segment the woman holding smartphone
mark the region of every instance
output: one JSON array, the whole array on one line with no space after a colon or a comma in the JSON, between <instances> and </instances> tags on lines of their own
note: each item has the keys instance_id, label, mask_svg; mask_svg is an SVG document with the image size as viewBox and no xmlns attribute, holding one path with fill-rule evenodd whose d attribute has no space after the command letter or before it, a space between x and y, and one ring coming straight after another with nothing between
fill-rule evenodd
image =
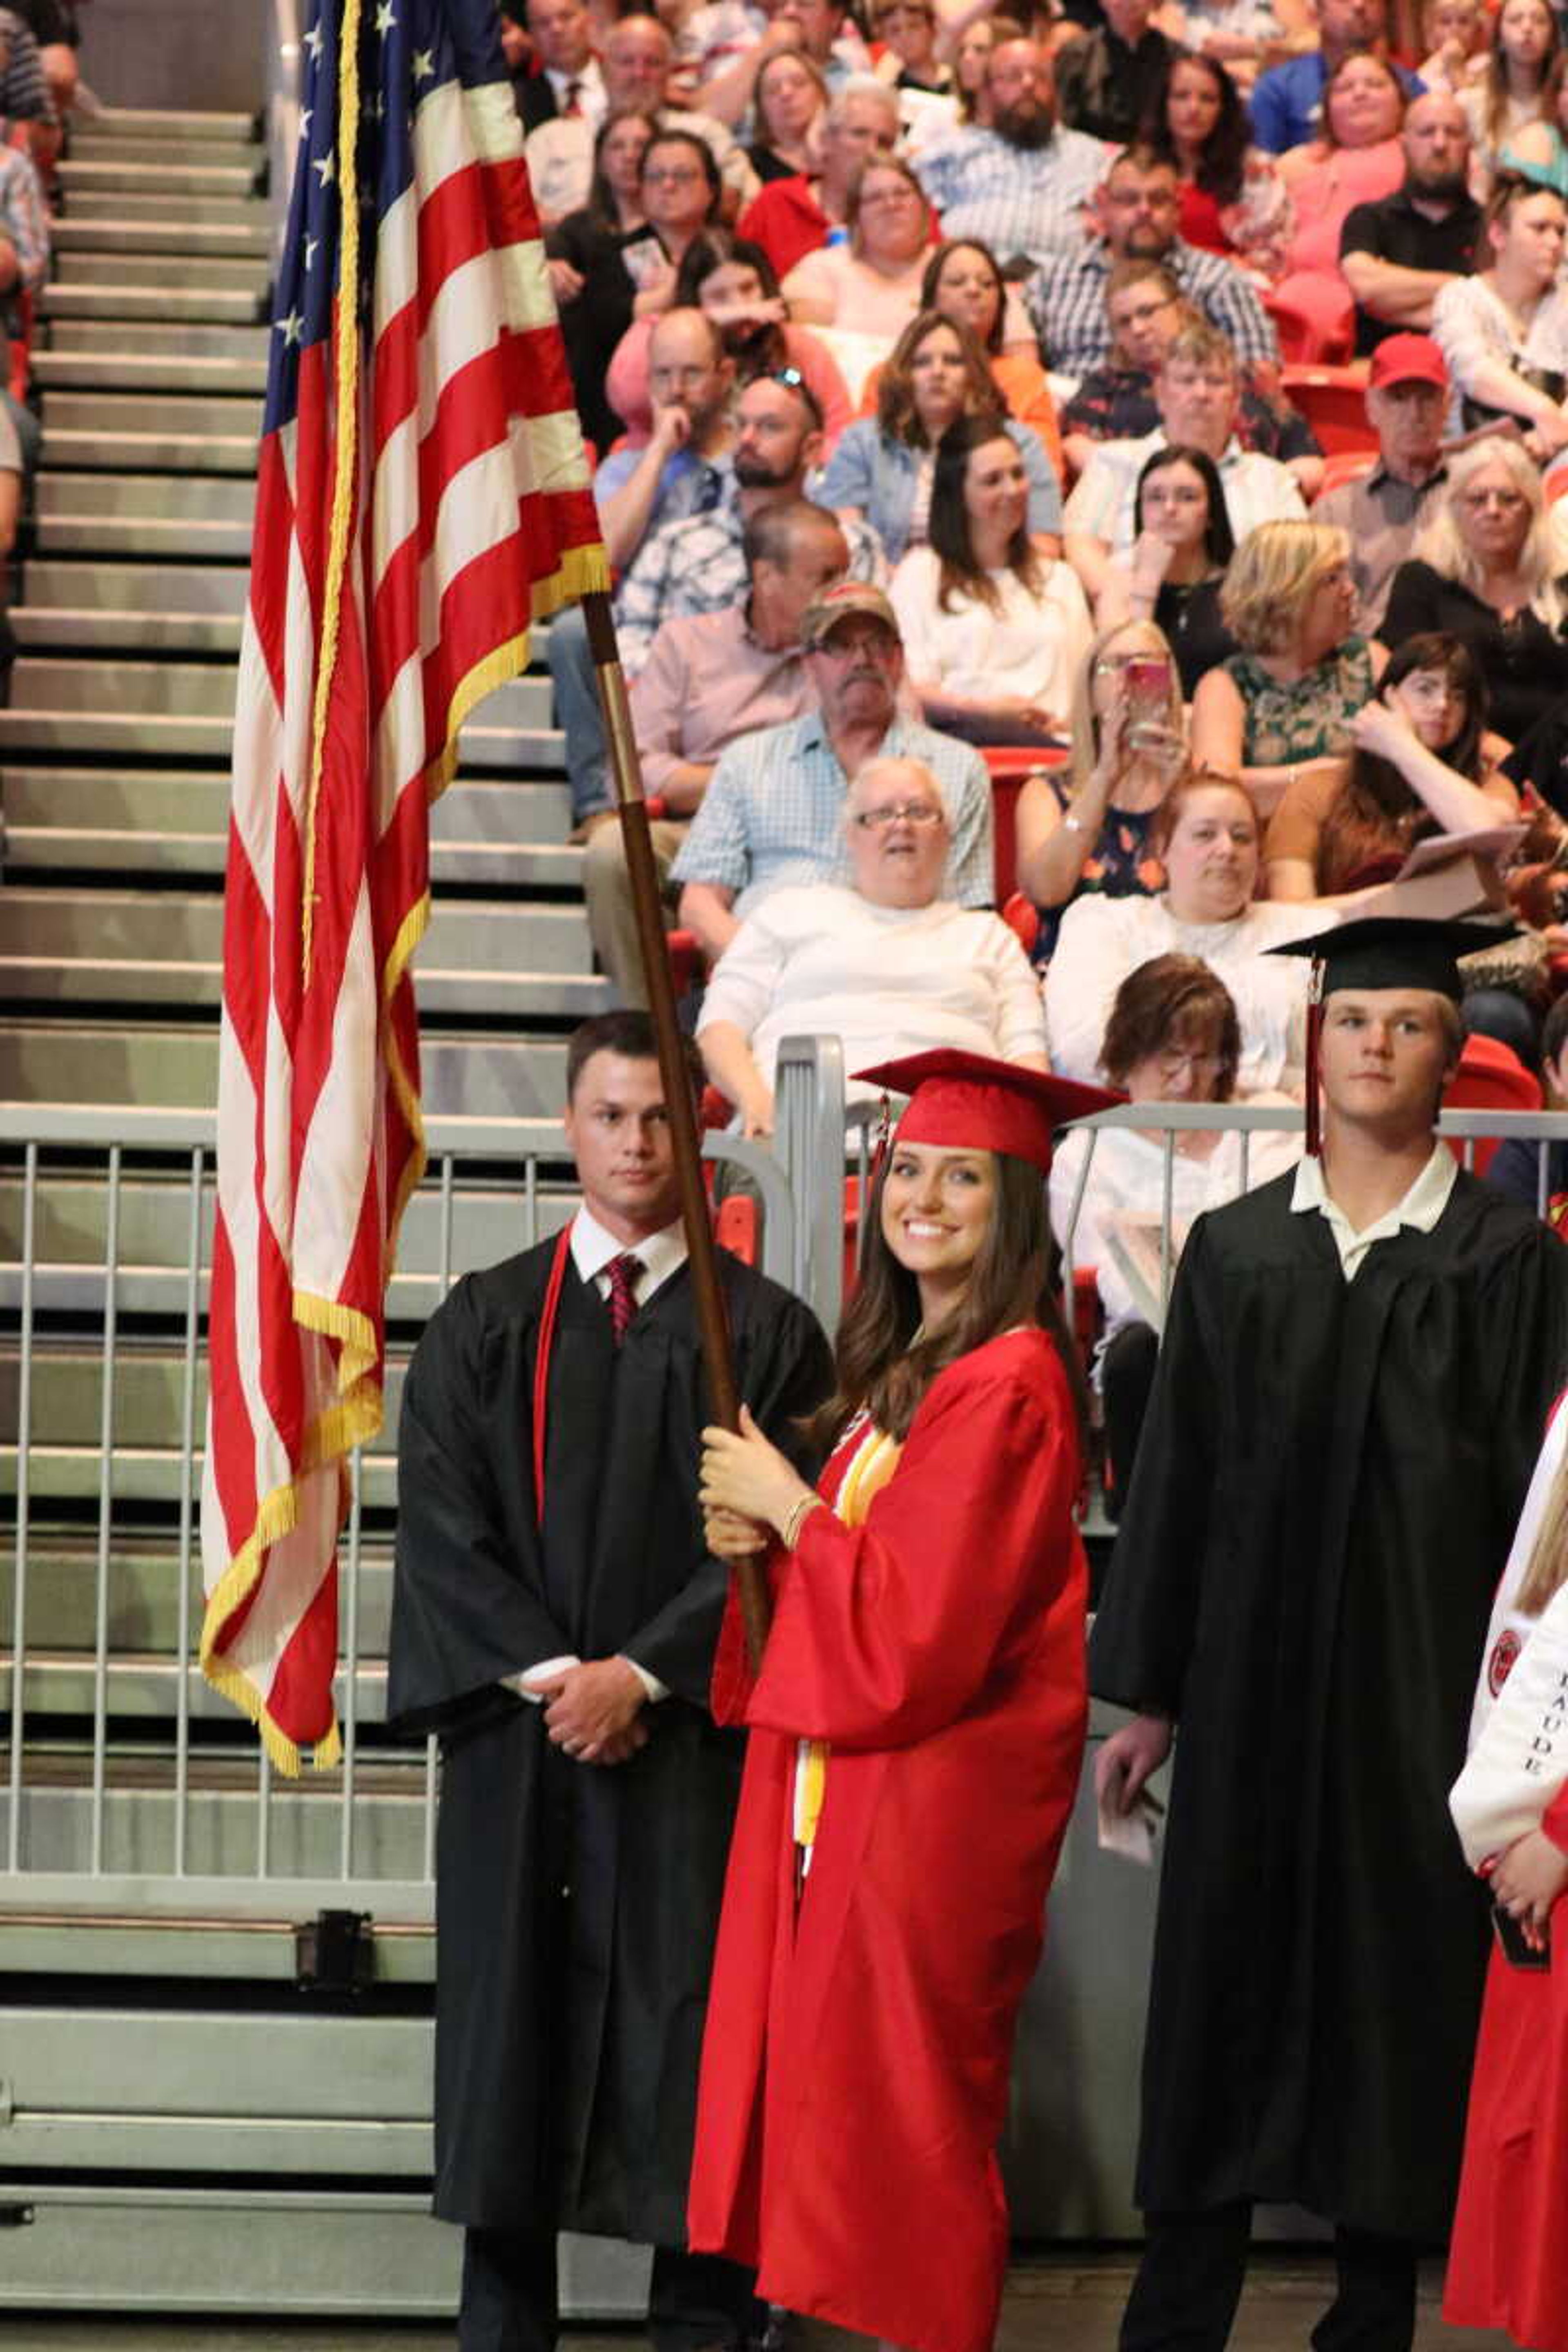
<instances>
[{"instance_id":1,"label":"woman holding smartphone","mask_svg":"<svg viewBox=\"0 0 1568 2352\"><path fill-rule=\"evenodd\" d=\"M1016 810L1017 883L1042 918L1034 952L1037 965L1048 965L1062 912L1086 891L1117 897L1158 891L1163 873L1149 845L1150 827L1170 785L1184 764L1183 713L1179 677L1169 643L1152 620L1131 620L1102 630L1093 640L1075 683L1071 711L1071 761L1066 772L1033 775L1025 783Z\"/></svg>"},{"instance_id":2,"label":"woman holding smartphone","mask_svg":"<svg viewBox=\"0 0 1568 2352\"><path fill-rule=\"evenodd\" d=\"M1053 1128L1111 1097L980 1056L943 1050L856 1073L912 1097L872 1189L866 1270L838 1335L837 1393L817 1420L830 1458L814 1490L744 1416L742 1433L705 1431L701 1494L710 1546L731 1559L767 1538L776 1608L760 1670L749 1667L733 1601L721 1635L711 1695L715 1717L750 1727L747 1763L720 1927L704 2048L689 2221L690 2246L758 2266L758 2295L813 2322L925 2352L990 2352L1007 2256L1006 2210L994 2150L1005 2123L1016 2019L1039 1955L1043 1906L1078 1785L1083 1748L1085 1562L1074 1518L1080 1471L1078 1370L1051 1283L1045 1186Z\"/></svg>"}]
</instances>

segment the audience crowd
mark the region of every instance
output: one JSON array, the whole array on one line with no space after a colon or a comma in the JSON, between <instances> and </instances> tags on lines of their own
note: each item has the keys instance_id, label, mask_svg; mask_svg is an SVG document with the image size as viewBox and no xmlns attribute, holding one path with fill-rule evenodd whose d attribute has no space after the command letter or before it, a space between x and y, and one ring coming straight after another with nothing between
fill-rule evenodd
<instances>
[{"instance_id":1,"label":"audience crowd","mask_svg":"<svg viewBox=\"0 0 1568 2352\"><path fill-rule=\"evenodd\" d=\"M665 5L616 16L610 0L523 0L503 26L613 565L620 641L671 922L693 940L693 1017L715 1086L742 1127L765 1131L781 1005L884 1059L950 1040L953 1014L920 984L920 950L885 956L875 941L942 937L942 982L1002 1055L1035 1052L1033 1027L974 1013L995 989L995 916L1033 965L1052 1069L1122 1083L1103 1041L1122 983L1196 960L1229 994L1239 1038L1224 1091L1302 1098L1301 986L1268 948L1343 915L1433 835L1485 835L1530 942L1509 973L1468 991L1464 1013L1542 1074L1539 1037L1561 949L1556 886L1568 811L1568 278L1564 78L1556 17L1541 0L1162 0L979 8L930 0ZM584 632L569 613L550 646L597 955L623 1001L644 993L601 717ZM864 772L905 775L897 821L867 841Z\"/></svg>"}]
</instances>

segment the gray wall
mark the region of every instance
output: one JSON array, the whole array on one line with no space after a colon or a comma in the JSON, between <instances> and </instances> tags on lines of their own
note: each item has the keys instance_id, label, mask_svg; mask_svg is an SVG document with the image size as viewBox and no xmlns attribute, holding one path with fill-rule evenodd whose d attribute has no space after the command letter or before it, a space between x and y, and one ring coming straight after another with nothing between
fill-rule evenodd
<instances>
[{"instance_id":1,"label":"gray wall","mask_svg":"<svg viewBox=\"0 0 1568 2352\"><path fill-rule=\"evenodd\" d=\"M83 42L80 57L82 75L105 103L132 108L256 111L266 97L266 60L272 19L271 0L87 0L81 10Z\"/></svg>"}]
</instances>

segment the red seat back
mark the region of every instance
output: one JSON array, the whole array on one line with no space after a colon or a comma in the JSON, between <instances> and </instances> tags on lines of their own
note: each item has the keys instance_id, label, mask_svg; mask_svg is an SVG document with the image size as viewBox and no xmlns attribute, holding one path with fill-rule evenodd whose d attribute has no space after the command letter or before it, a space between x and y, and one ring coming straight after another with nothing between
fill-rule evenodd
<instances>
[{"instance_id":1,"label":"red seat back","mask_svg":"<svg viewBox=\"0 0 1568 2352\"><path fill-rule=\"evenodd\" d=\"M1512 1049L1502 1041L1482 1034L1474 1034L1466 1038L1458 1070L1444 1095L1444 1109L1494 1109L1512 1112L1540 1109L1543 1099L1540 1081L1527 1070ZM1499 1146L1496 1139L1476 1141L1472 1166L1476 1174L1484 1175ZM1449 1139L1450 1148L1463 1165L1468 1145L1459 1139Z\"/></svg>"},{"instance_id":2,"label":"red seat back","mask_svg":"<svg viewBox=\"0 0 1568 2352\"><path fill-rule=\"evenodd\" d=\"M1281 390L1310 424L1326 454L1349 451L1376 453L1378 437L1365 411L1366 374L1364 366L1286 364L1281 374Z\"/></svg>"}]
</instances>

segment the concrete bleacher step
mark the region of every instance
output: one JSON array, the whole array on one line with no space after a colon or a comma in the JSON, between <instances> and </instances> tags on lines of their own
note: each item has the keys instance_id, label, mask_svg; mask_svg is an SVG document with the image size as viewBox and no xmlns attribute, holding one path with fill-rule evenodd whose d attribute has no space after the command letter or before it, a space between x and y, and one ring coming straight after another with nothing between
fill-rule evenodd
<instances>
[{"instance_id":1,"label":"concrete bleacher step","mask_svg":"<svg viewBox=\"0 0 1568 2352\"><path fill-rule=\"evenodd\" d=\"M37 1015L0 1020L0 1099L47 1105L97 1105L209 1112L216 1099L218 1039L212 1026L160 1025L148 1019L73 1021L68 1025ZM564 1087L564 1045L556 1039L459 1032L427 1034L422 1041L423 1100L429 1116L515 1122L518 1149L560 1150L559 1115ZM134 1138L134 1120L127 1120L126 1139Z\"/></svg>"},{"instance_id":2,"label":"concrete bleacher step","mask_svg":"<svg viewBox=\"0 0 1568 2352\"><path fill-rule=\"evenodd\" d=\"M165 166L158 161L100 161L72 155L58 165L59 184L69 205L88 196L94 200L143 193L173 195L246 197L259 194L265 184L265 161L245 157L230 162Z\"/></svg>"},{"instance_id":3,"label":"concrete bleacher step","mask_svg":"<svg viewBox=\"0 0 1568 2352\"><path fill-rule=\"evenodd\" d=\"M241 644L241 617L195 612L114 611L13 607L10 616L14 635L23 648L56 653L92 648L124 653L236 655Z\"/></svg>"},{"instance_id":4,"label":"concrete bleacher step","mask_svg":"<svg viewBox=\"0 0 1568 2352\"><path fill-rule=\"evenodd\" d=\"M89 119L72 127L73 148L89 152L100 141L133 139L153 142L156 152L162 152L163 142L172 137L205 143L254 143L260 136L258 117L235 110L182 110L134 109L106 106Z\"/></svg>"},{"instance_id":5,"label":"concrete bleacher step","mask_svg":"<svg viewBox=\"0 0 1568 2352\"><path fill-rule=\"evenodd\" d=\"M267 325L228 327L173 320L124 321L85 319L58 320L51 330L43 357L63 354L110 353L128 362L140 358L173 356L186 360L219 358L267 361L273 330Z\"/></svg>"},{"instance_id":6,"label":"concrete bleacher step","mask_svg":"<svg viewBox=\"0 0 1568 2352\"><path fill-rule=\"evenodd\" d=\"M199 387L215 394L251 395L265 391L267 377L266 358L237 358L219 354L183 355L176 352L121 354L113 351L55 349L36 352L32 364L33 378L47 396L56 388L89 391L95 387L153 393L163 388L182 392Z\"/></svg>"},{"instance_id":7,"label":"concrete bleacher step","mask_svg":"<svg viewBox=\"0 0 1568 2352\"><path fill-rule=\"evenodd\" d=\"M45 468L36 478L35 513L40 523L65 517L143 518L235 521L249 527L254 508L256 489L252 481L216 480L165 473L96 475Z\"/></svg>"},{"instance_id":8,"label":"concrete bleacher step","mask_svg":"<svg viewBox=\"0 0 1568 2352\"><path fill-rule=\"evenodd\" d=\"M102 969L121 972L128 999L144 992L177 995L201 975L220 971L224 907L220 894L98 889L88 895L67 889L8 885L5 893L5 923L0 934L0 995L14 993L24 973L28 995L78 992ZM437 905L418 957L422 997L433 974L478 975L506 989L511 975L540 990L588 976L590 947L579 908L463 899Z\"/></svg>"},{"instance_id":9,"label":"concrete bleacher step","mask_svg":"<svg viewBox=\"0 0 1568 2352\"><path fill-rule=\"evenodd\" d=\"M163 172L221 169L255 171L265 152L252 134L205 140L170 131L156 141L107 131L97 121L85 141L71 133L70 159L99 167L130 167L140 170L153 163Z\"/></svg>"},{"instance_id":10,"label":"concrete bleacher step","mask_svg":"<svg viewBox=\"0 0 1568 2352\"><path fill-rule=\"evenodd\" d=\"M206 256L268 259L272 245L266 207L258 205L253 212L237 209L235 217L213 221L191 219L179 210L148 218L127 218L121 212L107 209L100 215L81 211L57 222L51 232L51 247L57 257L145 254L196 261Z\"/></svg>"},{"instance_id":11,"label":"concrete bleacher step","mask_svg":"<svg viewBox=\"0 0 1568 2352\"><path fill-rule=\"evenodd\" d=\"M33 710L78 711L88 717L143 711L160 717L232 716L237 671L234 662L196 663L79 660L25 655L13 670L13 718ZM521 734L546 730L550 714L550 687L547 679L529 676L500 685L477 707L476 731L495 733L514 728Z\"/></svg>"},{"instance_id":12,"label":"concrete bleacher step","mask_svg":"<svg viewBox=\"0 0 1568 2352\"><path fill-rule=\"evenodd\" d=\"M270 286L270 268L267 258L219 252L184 254L90 248L69 248L59 256L51 272L51 287L76 290L97 289L108 293L124 291L128 285L239 293L250 295L259 307Z\"/></svg>"},{"instance_id":13,"label":"concrete bleacher step","mask_svg":"<svg viewBox=\"0 0 1568 2352\"><path fill-rule=\"evenodd\" d=\"M0 808L5 815L6 868L12 876L66 871L221 877L226 865L230 785L226 772L16 766L0 774ZM581 877L582 851L564 845L570 820L569 796L563 783L513 780L480 784L459 778L438 801L432 816L432 875L435 885L462 882L497 890L574 887Z\"/></svg>"},{"instance_id":14,"label":"concrete bleacher step","mask_svg":"<svg viewBox=\"0 0 1568 2352\"><path fill-rule=\"evenodd\" d=\"M17 2163L37 2168L114 2164L232 2177L234 2170L328 2172L336 2182L358 2172L421 2174L429 2172L427 2022L408 2019L335 2021L330 2057L323 2047L310 2063L334 2079L346 2063L342 2043L364 2024L388 2047L353 2059L366 2114L310 2133L306 2151L289 2154L289 2137L308 2137L303 2126L279 2116L279 2021L275 2014L244 2015L243 2005L192 2070L191 2040L217 2021L161 2010L111 2015L69 2008L55 2023L69 2039L69 2074L101 2089L107 2112L24 2113L18 2098L13 2149ZM173 1869L175 1801L169 1764L147 1758L140 1740L110 1759L102 1831L106 1874ZM423 1775L417 1764L378 1763L355 1793L355 1875L409 1884L425 1875ZM22 1838L30 1871L77 1874L91 1869L90 1758L46 1757L30 1769L23 1797ZM268 1809L268 1875L332 1881L342 1873L342 1819L335 1776L306 1774L292 1782L279 1779ZM257 1870L255 1764L230 1788L205 1784L190 1811L186 1867L199 1877L244 1877ZM232 2057L236 2029L255 2042L247 2104L264 2105L262 2048L272 2053L271 2113L237 2120ZM279 2236L272 2278L258 2273L245 2315L275 2309L276 2278L288 2274L287 2237ZM171 2086L180 2083L192 2101L208 2100L207 2115L170 2116ZM26 2048L34 2016L17 2005L7 2015L16 2049ZM140 2062L134 2093L108 2089L132 2050ZM248 2236L255 2222L247 2189L244 2218L228 2221L228 2235ZM209 2085L221 2081L229 2105L213 2116ZM156 2329L151 2340L172 2347L181 2322ZM227 2273L230 2258L213 2242L214 2271ZM35 2292L27 2299L52 2310L73 2307ZM160 2307L155 2287L133 2309ZM396 2036L418 2040L407 2055L396 2047ZM118 2050L119 2070L101 2054ZM416 1933L398 1939L424 1948Z\"/></svg>"},{"instance_id":15,"label":"concrete bleacher step","mask_svg":"<svg viewBox=\"0 0 1568 2352\"><path fill-rule=\"evenodd\" d=\"M60 389L49 396L44 439L47 464L50 436L62 431L75 435L94 432L109 438L146 435L249 439L254 448L262 426L263 403L250 396L198 395L185 398L132 394L95 393L90 394Z\"/></svg>"},{"instance_id":16,"label":"concrete bleacher step","mask_svg":"<svg viewBox=\"0 0 1568 2352\"><path fill-rule=\"evenodd\" d=\"M161 557L203 558L224 562L248 556L251 534L248 521L204 519L197 516L163 518L97 512L90 509L84 513L41 518L36 529L36 543L47 555L102 554L106 556L152 560Z\"/></svg>"},{"instance_id":17,"label":"concrete bleacher step","mask_svg":"<svg viewBox=\"0 0 1568 2352\"><path fill-rule=\"evenodd\" d=\"M226 761L232 745L232 721L223 716L136 710L119 712L63 709L15 707L0 711L0 761L50 756L91 759L112 754L138 760ZM526 732L470 720L462 730L462 755L466 766L489 772L564 772L563 739L555 731Z\"/></svg>"},{"instance_id":18,"label":"concrete bleacher step","mask_svg":"<svg viewBox=\"0 0 1568 2352\"><path fill-rule=\"evenodd\" d=\"M129 227L180 225L193 228L241 226L249 229L270 221L269 209L264 197L228 195L165 195L161 194L120 192L101 199L78 196L72 218L101 218L110 212L117 224ZM270 247L270 230L268 226L268 250Z\"/></svg>"},{"instance_id":19,"label":"concrete bleacher step","mask_svg":"<svg viewBox=\"0 0 1568 2352\"><path fill-rule=\"evenodd\" d=\"M151 467L162 467L188 475L222 475L255 477L258 459L257 436L248 431L227 436L164 432L115 433L89 428L72 429L50 423L44 430L41 462L52 470L70 467L139 473Z\"/></svg>"},{"instance_id":20,"label":"concrete bleacher step","mask_svg":"<svg viewBox=\"0 0 1568 2352\"><path fill-rule=\"evenodd\" d=\"M245 324L264 314L264 294L247 288L231 289L211 285L168 287L141 282L118 285L66 283L57 278L46 287L38 298L37 315L46 320L83 319L116 319L132 325L142 319Z\"/></svg>"},{"instance_id":21,"label":"concrete bleacher step","mask_svg":"<svg viewBox=\"0 0 1568 2352\"><path fill-rule=\"evenodd\" d=\"M240 616L246 608L248 575L246 564L190 566L164 563L117 564L100 562L58 562L34 556L25 565L23 604L88 612L96 608L158 614L176 610Z\"/></svg>"},{"instance_id":22,"label":"concrete bleacher step","mask_svg":"<svg viewBox=\"0 0 1568 2352\"><path fill-rule=\"evenodd\" d=\"M177 1545L121 1536L111 1548L104 1587L110 1646L157 1659L174 1655L178 1643L180 1564ZM98 1587L98 1562L93 1546L60 1534L38 1537L29 1548L26 1630L28 1652L46 1651L68 1659L93 1646ZM390 1613L391 1547L374 1540L362 1545L358 1600L361 1657L370 1662L384 1655ZM0 1622L8 1640L13 1622L13 1559L0 1552ZM193 1623L199 1614L199 1599L193 1611Z\"/></svg>"},{"instance_id":23,"label":"concrete bleacher step","mask_svg":"<svg viewBox=\"0 0 1568 2352\"><path fill-rule=\"evenodd\" d=\"M393 1321L420 1326L440 1298L444 1266L453 1280L551 1236L572 1213L577 1195L563 1178L542 1181L536 1188L532 1224L521 1181L459 1177L454 1183L449 1224L436 1190L417 1192L407 1207L399 1233L396 1269L387 1296ZM183 1331L192 1215L188 1167L163 1174L136 1162L119 1187L116 1299L121 1313L162 1317L171 1332ZM103 1308L109 1200L106 1175L52 1164L46 1153L35 1190L35 1311L89 1317ZM0 1170L0 1303L14 1312L20 1299L25 1187L16 1170ZM215 1196L209 1155L199 1229L203 1296L210 1269Z\"/></svg>"}]
</instances>

